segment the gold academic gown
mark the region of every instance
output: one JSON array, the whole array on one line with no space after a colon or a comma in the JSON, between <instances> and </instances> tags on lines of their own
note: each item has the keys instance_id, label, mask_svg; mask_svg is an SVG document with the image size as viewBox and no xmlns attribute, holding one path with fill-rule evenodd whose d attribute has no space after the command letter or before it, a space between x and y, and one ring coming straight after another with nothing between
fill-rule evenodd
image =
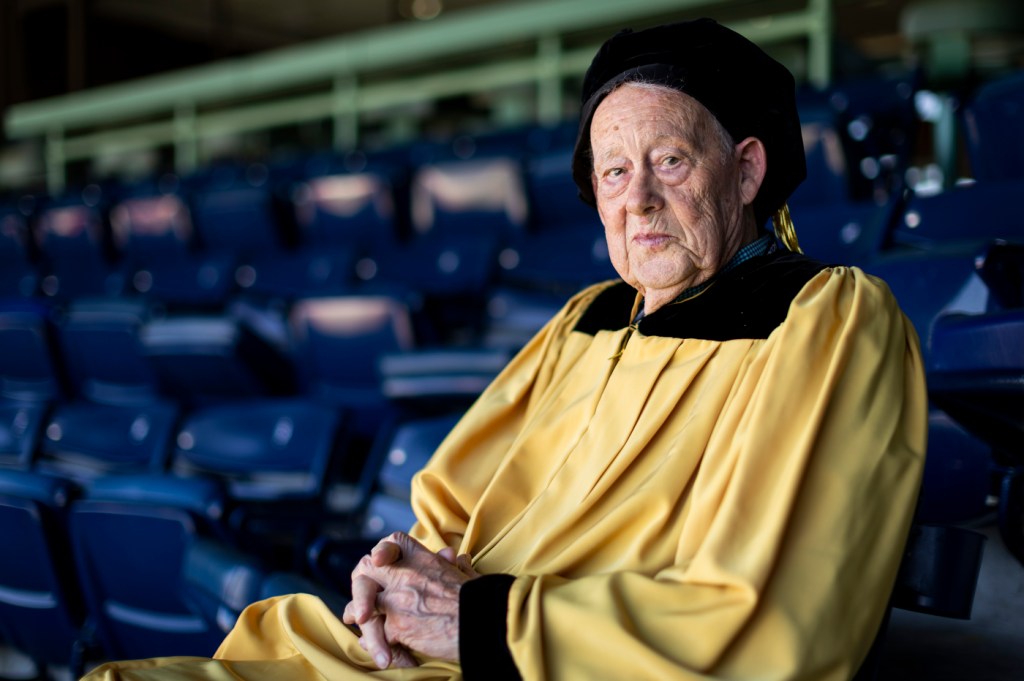
<instances>
[{"instance_id":1,"label":"gold academic gown","mask_svg":"<svg viewBox=\"0 0 1024 681\"><path fill-rule=\"evenodd\" d=\"M863 659L883 616L915 504L926 447L926 394L917 337L884 284L855 268L833 267L814 275L793 300L785 321L766 338L717 341L645 336L630 328L586 334L573 329L590 302L610 284L594 286L573 298L493 382L414 480L413 503L419 521L412 534L436 551L446 545L472 555L478 572L516 575L508 600L507 645L524 680L848 679ZM255 681L384 678L416 680L462 678L458 665L428 660L418 669L377 671L350 631L311 595L271 598L248 608L212 660L167 658L102 667L94 679L251 679Z\"/></svg>"}]
</instances>

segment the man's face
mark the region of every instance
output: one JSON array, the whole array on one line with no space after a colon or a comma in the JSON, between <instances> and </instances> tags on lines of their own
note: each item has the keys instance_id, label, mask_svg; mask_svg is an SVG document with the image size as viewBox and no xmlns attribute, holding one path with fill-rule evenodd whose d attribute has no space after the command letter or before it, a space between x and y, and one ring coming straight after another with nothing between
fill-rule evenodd
<instances>
[{"instance_id":1,"label":"man's face","mask_svg":"<svg viewBox=\"0 0 1024 681\"><path fill-rule=\"evenodd\" d=\"M648 312L675 298L680 292L713 276L757 231L750 219L744 220L744 205L753 198L743 184L739 148L722 141L709 111L688 95L666 88L627 84L610 93L596 109L591 125L591 144L594 162L593 182L598 211L605 228L611 261L621 277L644 295Z\"/></svg>"}]
</instances>

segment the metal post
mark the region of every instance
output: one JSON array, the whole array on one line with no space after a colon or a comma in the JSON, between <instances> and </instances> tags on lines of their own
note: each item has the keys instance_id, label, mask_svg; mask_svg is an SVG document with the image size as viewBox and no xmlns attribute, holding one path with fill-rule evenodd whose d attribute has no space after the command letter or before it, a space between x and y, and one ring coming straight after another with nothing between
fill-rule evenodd
<instances>
[{"instance_id":1,"label":"metal post","mask_svg":"<svg viewBox=\"0 0 1024 681\"><path fill-rule=\"evenodd\" d=\"M563 113L562 88L560 70L560 62L562 49L560 37L555 34L548 34L541 37L538 43L538 47L537 118L543 124L553 124L561 121Z\"/></svg>"},{"instance_id":2,"label":"metal post","mask_svg":"<svg viewBox=\"0 0 1024 681\"><path fill-rule=\"evenodd\" d=\"M354 75L345 73L339 75L334 79L332 93L333 147L339 151L348 151L356 148L359 141L358 83Z\"/></svg>"},{"instance_id":3,"label":"metal post","mask_svg":"<svg viewBox=\"0 0 1024 681\"><path fill-rule=\"evenodd\" d=\"M812 19L808 37L808 76L811 83L817 87L823 88L830 85L832 73L833 14L831 0L809 0L807 10Z\"/></svg>"},{"instance_id":4,"label":"metal post","mask_svg":"<svg viewBox=\"0 0 1024 681\"><path fill-rule=\"evenodd\" d=\"M66 185L66 177L63 130L59 128L52 128L46 135L45 161L48 193L55 196L63 192Z\"/></svg>"},{"instance_id":5,"label":"metal post","mask_svg":"<svg viewBox=\"0 0 1024 681\"><path fill-rule=\"evenodd\" d=\"M196 113L195 106L189 103L176 106L174 114L175 161L176 171L180 174L187 174L198 166L199 160L198 137L196 127Z\"/></svg>"}]
</instances>

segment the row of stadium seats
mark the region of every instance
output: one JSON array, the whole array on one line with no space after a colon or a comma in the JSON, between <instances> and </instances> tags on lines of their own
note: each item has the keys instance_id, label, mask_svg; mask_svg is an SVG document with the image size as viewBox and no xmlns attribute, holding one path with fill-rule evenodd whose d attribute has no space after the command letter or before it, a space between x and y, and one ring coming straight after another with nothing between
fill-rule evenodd
<instances>
[{"instance_id":1,"label":"row of stadium seats","mask_svg":"<svg viewBox=\"0 0 1024 681\"><path fill-rule=\"evenodd\" d=\"M165 404L149 408L97 407L58 410L48 423L44 451L24 469L0 468L0 529L9 540L10 559L0 564L0 637L33 659L40 671L52 666L69 666L77 675L88 661L172 655L211 655L246 604L275 594L314 592L340 613L344 581L354 562L378 537L413 524L408 502L410 481L450 429L459 414L397 421L361 473L363 480L344 489L327 489L333 471L347 455L345 432L349 425L333 410L304 400L224 405L196 412L177 424ZM340 496L350 519L348 525L331 525Z\"/></svg>"}]
</instances>

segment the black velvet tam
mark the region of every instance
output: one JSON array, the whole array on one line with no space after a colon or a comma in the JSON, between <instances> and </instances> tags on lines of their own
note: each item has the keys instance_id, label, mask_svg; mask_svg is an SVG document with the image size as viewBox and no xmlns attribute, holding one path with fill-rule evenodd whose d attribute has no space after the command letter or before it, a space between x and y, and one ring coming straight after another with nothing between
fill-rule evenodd
<instances>
[{"instance_id":1,"label":"black velvet tam","mask_svg":"<svg viewBox=\"0 0 1024 681\"><path fill-rule=\"evenodd\" d=\"M592 206L596 205L591 183L592 164L590 129L593 114L603 98L622 83L639 81L671 87L696 99L710 111L737 142L751 136L760 139L767 149L767 174L753 205L759 227L786 202L787 198L807 175L799 118L796 107L794 78L786 68L744 37L709 18L660 26L637 32L625 29L605 42L590 65L583 84L581 119L573 160L573 175L582 199Z\"/></svg>"}]
</instances>

